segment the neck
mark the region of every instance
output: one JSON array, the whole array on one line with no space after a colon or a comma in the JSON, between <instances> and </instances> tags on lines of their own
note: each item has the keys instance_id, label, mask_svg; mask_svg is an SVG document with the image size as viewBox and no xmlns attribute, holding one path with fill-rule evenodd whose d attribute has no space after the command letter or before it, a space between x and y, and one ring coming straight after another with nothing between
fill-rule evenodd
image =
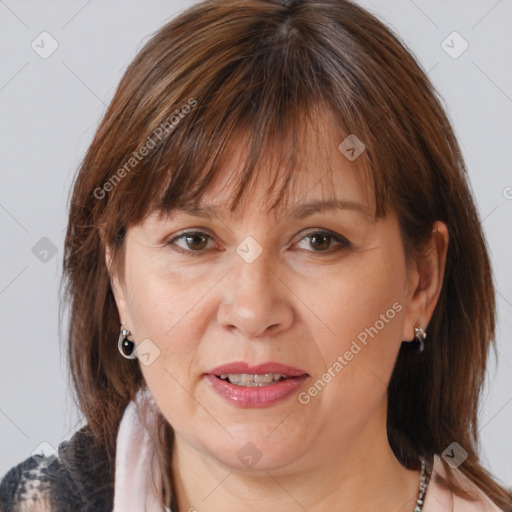
<instances>
[{"instance_id":1,"label":"neck","mask_svg":"<svg viewBox=\"0 0 512 512\"><path fill-rule=\"evenodd\" d=\"M176 432L172 457L173 483L178 505L178 512L186 512L198 510L202 512L218 511L233 512L243 510L278 510L282 512L322 512L326 510L397 512L411 512L414 508L418 493L420 472L409 470L402 466L394 455L388 443L385 425L386 411L382 407L349 444L333 448L329 453L315 458L313 449L308 453L307 460L301 460L279 470L239 471L218 462L198 451Z\"/></svg>"}]
</instances>

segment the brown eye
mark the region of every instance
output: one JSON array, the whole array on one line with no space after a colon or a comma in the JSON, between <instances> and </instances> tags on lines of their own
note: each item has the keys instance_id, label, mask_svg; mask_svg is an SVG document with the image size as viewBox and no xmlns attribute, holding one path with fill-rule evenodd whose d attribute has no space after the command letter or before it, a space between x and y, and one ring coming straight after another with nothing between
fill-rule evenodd
<instances>
[{"instance_id":1,"label":"brown eye","mask_svg":"<svg viewBox=\"0 0 512 512\"><path fill-rule=\"evenodd\" d=\"M332 237L329 235L322 233L317 233L319 234L314 234L310 236L310 242L311 246L316 248L322 251L327 249L329 248Z\"/></svg>"},{"instance_id":2,"label":"brown eye","mask_svg":"<svg viewBox=\"0 0 512 512\"><path fill-rule=\"evenodd\" d=\"M345 238L340 235L332 233L328 231L314 231L305 235L302 240L307 239L308 241L308 246L313 248L314 250L308 252L327 253L335 252L339 250L351 248L352 244ZM330 247L333 242L335 243L335 247Z\"/></svg>"},{"instance_id":3,"label":"brown eye","mask_svg":"<svg viewBox=\"0 0 512 512\"><path fill-rule=\"evenodd\" d=\"M188 246L190 248L198 250L204 249L207 245L208 239L207 241L207 237L202 234L194 234L196 233L189 235L184 235L184 239L185 239Z\"/></svg>"},{"instance_id":4,"label":"brown eye","mask_svg":"<svg viewBox=\"0 0 512 512\"><path fill-rule=\"evenodd\" d=\"M303 237L299 243L307 239L308 241L306 251L320 254L325 253L330 254L345 249L349 249L353 246L347 239L340 235L327 231L313 231ZM194 256L199 256L207 251L209 241L213 241L212 237L207 233L199 231L190 231L179 234L167 243L175 251L184 254ZM181 245L176 242L184 240Z\"/></svg>"},{"instance_id":5,"label":"brown eye","mask_svg":"<svg viewBox=\"0 0 512 512\"><path fill-rule=\"evenodd\" d=\"M210 236L206 233L198 231L191 231L189 232L185 232L177 236L167 243L169 244L178 252L193 255L199 255L208 246L208 241L212 240ZM183 238L185 245L184 247L175 243Z\"/></svg>"}]
</instances>

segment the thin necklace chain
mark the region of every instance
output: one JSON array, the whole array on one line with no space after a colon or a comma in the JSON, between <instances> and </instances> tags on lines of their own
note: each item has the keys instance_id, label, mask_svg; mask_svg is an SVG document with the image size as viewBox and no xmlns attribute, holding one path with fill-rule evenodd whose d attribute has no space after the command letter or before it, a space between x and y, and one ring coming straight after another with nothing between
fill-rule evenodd
<instances>
[{"instance_id":1,"label":"thin necklace chain","mask_svg":"<svg viewBox=\"0 0 512 512\"><path fill-rule=\"evenodd\" d=\"M420 457L421 465L421 470L419 488L418 496L415 507L413 512L422 512L424 503L425 496L428 484L430 479L431 473L431 465L427 463L423 457ZM164 512L173 512L169 507L164 506Z\"/></svg>"},{"instance_id":2,"label":"thin necklace chain","mask_svg":"<svg viewBox=\"0 0 512 512\"><path fill-rule=\"evenodd\" d=\"M431 473L431 465L427 463L423 457L420 457L421 463L421 472L420 479L418 496L415 508L414 508L413 512L422 512L424 503L425 496L428 484L430 479Z\"/></svg>"}]
</instances>

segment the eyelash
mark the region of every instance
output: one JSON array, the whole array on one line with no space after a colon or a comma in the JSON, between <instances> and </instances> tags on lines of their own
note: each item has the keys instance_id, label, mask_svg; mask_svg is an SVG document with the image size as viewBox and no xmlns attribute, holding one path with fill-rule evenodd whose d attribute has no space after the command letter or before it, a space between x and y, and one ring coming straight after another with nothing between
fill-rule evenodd
<instances>
[{"instance_id":1,"label":"eyelash","mask_svg":"<svg viewBox=\"0 0 512 512\"><path fill-rule=\"evenodd\" d=\"M316 231L312 231L304 235L299 242L313 235L324 235L329 237L340 244L338 247L333 248L323 251L307 251L320 255L331 254L346 249L351 249L352 245L350 241L340 235L339 235L328 230L318 230ZM199 256L205 252L205 250L196 251L184 249L176 245L175 242L180 239L193 236L204 235L212 240L212 237L207 233L200 231L186 231L180 234L179 234L168 242L167 245L173 246L172 249L176 252L190 256Z\"/></svg>"}]
</instances>

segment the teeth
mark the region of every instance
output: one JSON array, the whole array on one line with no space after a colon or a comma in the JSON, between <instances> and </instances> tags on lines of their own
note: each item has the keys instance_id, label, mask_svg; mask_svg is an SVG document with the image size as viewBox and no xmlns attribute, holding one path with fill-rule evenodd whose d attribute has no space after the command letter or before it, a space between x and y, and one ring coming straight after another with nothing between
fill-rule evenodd
<instances>
[{"instance_id":1,"label":"teeth","mask_svg":"<svg viewBox=\"0 0 512 512\"><path fill-rule=\"evenodd\" d=\"M265 374L261 375L255 374L223 374L219 377L224 380L228 380L230 383L246 387L259 387L263 386L277 382L283 378L287 378L287 376L280 374Z\"/></svg>"}]
</instances>

